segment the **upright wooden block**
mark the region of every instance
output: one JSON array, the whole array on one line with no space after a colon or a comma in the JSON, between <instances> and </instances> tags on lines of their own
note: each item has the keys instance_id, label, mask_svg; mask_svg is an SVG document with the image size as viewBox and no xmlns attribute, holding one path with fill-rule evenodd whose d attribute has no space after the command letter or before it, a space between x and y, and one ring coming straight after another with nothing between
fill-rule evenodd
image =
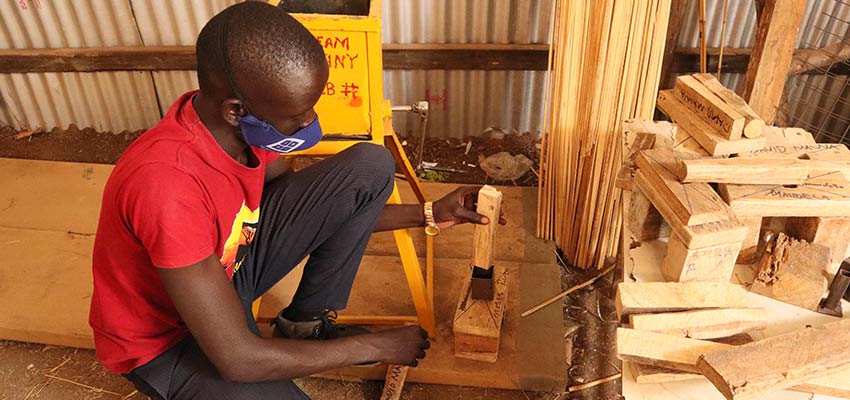
<instances>
[{"instance_id":1,"label":"upright wooden block","mask_svg":"<svg viewBox=\"0 0 850 400\"><path fill-rule=\"evenodd\" d=\"M762 217L739 217L738 219L742 225L747 226L747 235L743 241L736 263L739 264L752 264L757 261L758 253L757 254L761 234L761 230L763 219Z\"/></svg>"},{"instance_id":2,"label":"upright wooden block","mask_svg":"<svg viewBox=\"0 0 850 400\"><path fill-rule=\"evenodd\" d=\"M845 257L850 243L850 218L802 217L793 217L788 219L786 226L786 231L790 236L813 243L823 245L830 248L830 265L827 270L831 275L835 273L838 265Z\"/></svg>"},{"instance_id":3,"label":"upright wooden block","mask_svg":"<svg viewBox=\"0 0 850 400\"><path fill-rule=\"evenodd\" d=\"M729 282L742 244L741 241L694 249L688 248L676 235L672 235L669 240L665 257L662 264L662 275L669 281L680 282L703 281Z\"/></svg>"},{"instance_id":4,"label":"upright wooden block","mask_svg":"<svg viewBox=\"0 0 850 400\"><path fill-rule=\"evenodd\" d=\"M674 92L679 100L695 113L724 138L736 141L742 137L745 121L744 117L692 76L684 75L677 78Z\"/></svg>"},{"instance_id":5,"label":"upright wooden block","mask_svg":"<svg viewBox=\"0 0 850 400\"><path fill-rule=\"evenodd\" d=\"M655 239L661 237L668 237L670 234L670 226L664 220L660 213L645 195L638 188L634 188L629 206L627 223L633 235L633 239L641 242Z\"/></svg>"},{"instance_id":6,"label":"upright wooden block","mask_svg":"<svg viewBox=\"0 0 850 400\"><path fill-rule=\"evenodd\" d=\"M850 341L850 319L842 319L816 328L806 328L781 335L774 336L748 344L708 352L701 356L697 364L698 369L729 400L751 399L769 392L785 389L819 377L850 370L850 354L843 346Z\"/></svg>"},{"instance_id":7,"label":"upright wooden block","mask_svg":"<svg viewBox=\"0 0 850 400\"><path fill-rule=\"evenodd\" d=\"M455 356L490 362L496 362L500 339L500 332L507 299L507 288L508 272L503 266L495 265L493 269L492 286L492 299L484 299L472 295L472 275L464 282L455 315L453 327L455 346ZM475 225L473 235L473 249L472 268L477 267L487 268L493 264L493 258L495 231L498 224L502 196L501 192L490 186L484 186L478 193L477 212L489 218L489 225Z\"/></svg>"},{"instance_id":8,"label":"upright wooden block","mask_svg":"<svg viewBox=\"0 0 850 400\"><path fill-rule=\"evenodd\" d=\"M771 298L814 311L827 288L828 284L826 269L829 263L829 249L825 246L809 243L791 238L780 232L775 240L769 243L759 263L757 275L751 287L751 291Z\"/></svg>"},{"instance_id":9,"label":"upright wooden block","mask_svg":"<svg viewBox=\"0 0 850 400\"><path fill-rule=\"evenodd\" d=\"M712 282L620 282L615 299L615 306L618 316L622 321L624 316L635 314L682 311L713 308L739 308L746 307L746 291L740 286L729 283Z\"/></svg>"}]
</instances>

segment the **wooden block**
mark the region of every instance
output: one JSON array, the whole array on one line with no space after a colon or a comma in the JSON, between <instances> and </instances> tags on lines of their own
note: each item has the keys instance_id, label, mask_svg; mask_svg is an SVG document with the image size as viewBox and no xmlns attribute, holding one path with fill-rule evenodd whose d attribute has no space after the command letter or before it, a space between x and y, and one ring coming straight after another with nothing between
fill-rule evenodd
<instances>
[{"instance_id":1,"label":"wooden block","mask_svg":"<svg viewBox=\"0 0 850 400\"><path fill-rule=\"evenodd\" d=\"M790 185L801 184L809 177L809 168L804 160L790 159L729 158L725 159L710 158L702 159L683 159L677 164L676 173L681 182L707 182L760 185Z\"/></svg>"},{"instance_id":2,"label":"wooden block","mask_svg":"<svg viewBox=\"0 0 850 400\"><path fill-rule=\"evenodd\" d=\"M741 249L735 264L754 264L757 260L759 243L761 236L761 230L763 218L759 217L739 217L738 219L740 223L747 227L747 235L742 243Z\"/></svg>"},{"instance_id":3,"label":"wooden block","mask_svg":"<svg viewBox=\"0 0 850 400\"><path fill-rule=\"evenodd\" d=\"M473 248L472 265L486 269L492 265L494 248L495 232L498 223L502 198L502 193L493 187L485 184L479 191L477 199L477 212L487 217L490 222L486 225L475 225L473 233Z\"/></svg>"},{"instance_id":4,"label":"wooden block","mask_svg":"<svg viewBox=\"0 0 850 400\"><path fill-rule=\"evenodd\" d=\"M850 339L850 319L844 319L814 328L806 328L781 335L774 336L746 345L710 351L701 356L697 364L699 371L715 385L726 398L731 400L750 399L769 392L785 389L805 382L809 380L850 369L850 352L841 350Z\"/></svg>"},{"instance_id":5,"label":"wooden block","mask_svg":"<svg viewBox=\"0 0 850 400\"><path fill-rule=\"evenodd\" d=\"M661 195L654 190L652 185L640 169L635 174L636 187L642 191L670 225L673 232L675 232L688 248L699 248L738 241L742 241L746 237L747 228L739 223L735 218L699 225L689 226L680 221Z\"/></svg>"},{"instance_id":6,"label":"wooden block","mask_svg":"<svg viewBox=\"0 0 850 400\"><path fill-rule=\"evenodd\" d=\"M850 216L850 185L841 172L832 172L809 177L802 185L752 185L718 184L718 190L723 199L729 204L736 215L746 217L754 216L829 217L843 217Z\"/></svg>"},{"instance_id":7,"label":"wooden block","mask_svg":"<svg viewBox=\"0 0 850 400\"><path fill-rule=\"evenodd\" d=\"M680 130L684 130L698 142L712 156L728 155L759 150L763 148L765 143L764 138L729 140L714 131L712 127L688 109L686 105L676 98L671 90L659 91L657 106L669 117L678 124Z\"/></svg>"},{"instance_id":8,"label":"wooden block","mask_svg":"<svg viewBox=\"0 0 850 400\"><path fill-rule=\"evenodd\" d=\"M385 381L380 400L400 400L403 387L409 368L408 366L393 365L389 365L387 371Z\"/></svg>"},{"instance_id":9,"label":"wooden block","mask_svg":"<svg viewBox=\"0 0 850 400\"><path fill-rule=\"evenodd\" d=\"M494 265L494 299L489 301L472 299L470 291L470 279L466 279L462 288L461 295L455 314L453 326L455 349L455 356L457 357L489 362L497 361L500 339L500 332L507 300L508 271L500 265Z\"/></svg>"},{"instance_id":10,"label":"wooden block","mask_svg":"<svg viewBox=\"0 0 850 400\"><path fill-rule=\"evenodd\" d=\"M615 299L615 305L618 317L622 320L624 316L635 314L682 311L717 308L741 308L746 307L746 292L742 287L729 283L707 282L620 282Z\"/></svg>"},{"instance_id":11,"label":"wooden block","mask_svg":"<svg viewBox=\"0 0 850 400\"><path fill-rule=\"evenodd\" d=\"M820 300L827 289L828 283L826 271L829 263L830 251L828 247L794 239L787 236L783 233L779 233L774 241L768 244L759 262L756 278L751 287L752 292L807 309L815 311Z\"/></svg>"},{"instance_id":12,"label":"wooden block","mask_svg":"<svg viewBox=\"0 0 850 400\"><path fill-rule=\"evenodd\" d=\"M671 209L674 215L664 217L669 220L675 217L685 225L697 225L725 220L732 218L729 208L723 200L707 183L696 183L688 184L680 182L674 172L678 164L677 155L670 149L655 149L642 151L635 159L637 165L652 185L652 187Z\"/></svg>"},{"instance_id":13,"label":"wooden block","mask_svg":"<svg viewBox=\"0 0 850 400\"><path fill-rule=\"evenodd\" d=\"M742 245L742 241L717 245L703 248L690 249L674 234L669 238L666 254L661 267L662 273L665 279L676 282L707 281L728 282L731 278L738 255Z\"/></svg>"},{"instance_id":14,"label":"wooden block","mask_svg":"<svg viewBox=\"0 0 850 400\"><path fill-rule=\"evenodd\" d=\"M651 133L641 132L637 132L628 152L626 159L619 173L615 184L619 187L625 190L633 191L633 179L636 168L634 159L640 151L645 150L652 149L656 140L656 135ZM624 123L624 136L626 133L626 128Z\"/></svg>"},{"instance_id":15,"label":"wooden block","mask_svg":"<svg viewBox=\"0 0 850 400\"><path fill-rule=\"evenodd\" d=\"M620 360L688 372L698 373L697 363L701 355L709 352L728 349L735 346L708 341L685 338L645 331L640 331L632 329L617 328L617 355Z\"/></svg>"},{"instance_id":16,"label":"wooden block","mask_svg":"<svg viewBox=\"0 0 850 400\"><path fill-rule=\"evenodd\" d=\"M692 76L684 75L677 78L674 93L678 99L723 137L732 140L741 139L745 122L744 117L734 109L727 104Z\"/></svg>"},{"instance_id":17,"label":"wooden block","mask_svg":"<svg viewBox=\"0 0 850 400\"><path fill-rule=\"evenodd\" d=\"M662 383L704 378L701 374L689 372L680 371L668 368L658 367L650 365L634 363L629 363L635 379L636 383ZM713 339L710 341L731 345L740 345L753 342L752 338L749 334L743 333L728 337Z\"/></svg>"},{"instance_id":18,"label":"wooden block","mask_svg":"<svg viewBox=\"0 0 850 400\"><path fill-rule=\"evenodd\" d=\"M670 226L664 220L658 211L644 194L636 187L632 194L627 215L627 221L634 240L641 242L654 239L661 237L668 237L670 234Z\"/></svg>"},{"instance_id":19,"label":"wooden block","mask_svg":"<svg viewBox=\"0 0 850 400\"><path fill-rule=\"evenodd\" d=\"M767 323L767 312L761 308L729 308L725 309L696 310L692 311L649 314L637 314L629 316L631 327L636 330L648 331L670 335L699 339L709 339L726 337L749 331L766 329Z\"/></svg>"},{"instance_id":20,"label":"wooden block","mask_svg":"<svg viewBox=\"0 0 850 400\"><path fill-rule=\"evenodd\" d=\"M787 219L786 230L787 234L793 237L813 243L823 245L830 248L830 264L827 270L831 275L836 272L837 266L845 257L850 243L850 218L795 217Z\"/></svg>"},{"instance_id":21,"label":"wooden block","mask_svg":"<svg viewBox=\"0 0 850 400\"><path fill-rule=\"evenodd\" d=\"M713 74L705 73L691 75L702 84L745 118L743 136L750 138L755 138L762 135L766 126L764 120L754 112L744 99L739 96L732 90L724 86Z\"/></svg>"},{"instance_id":22,"label":"wooden block","mask_svg":"<svg viewBox=\"0 0 850 400\"><path fill-rule=\"evenodd\" d=\"M823 376L809 379L804 383L795 386L791 388L792 390L842 398L850 399L850 369L846 369L841 371L833 373Z\"/></svg>"}]
</instances>

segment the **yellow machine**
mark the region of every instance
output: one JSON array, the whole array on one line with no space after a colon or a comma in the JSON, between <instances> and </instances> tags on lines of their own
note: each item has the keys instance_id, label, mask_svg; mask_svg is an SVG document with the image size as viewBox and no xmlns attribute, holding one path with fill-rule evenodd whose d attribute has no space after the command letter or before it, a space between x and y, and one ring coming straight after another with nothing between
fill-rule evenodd
<instances>
[{"instance_id":1,"label":"yellow machine","mask_svg":"<svg viewBox=\"0 0 850 400\"><path fill-rule=\"evenodd\" d=\"M368 3L360 1L369 12L364 15L352 15L297 13L291 14L311 31L324 48L330 69L328 83L316 106L316 111L320 117L325 137L318 145L305 151L291 154L318 156L333 155L355 144L367 142L385 146L390 150L419 201L425 203L425 198L415 173L406 156L392 127L390 102L383 99L381 27L381 0L372 0ZM342 315L337 320L342 323L377 324L418 323L433 337L436 331L433 300L433 243L430 235L427 240L426 275L422 274L412 238L407 229L393 231L416 311L417 316L364 316ZM283 7L291 11L299 11L299 2L301 10L316 7L304 1L269 0L270 4ZM402 204L397 184L389 201L390 204ZM255 315L259 308L259 301L254 306Z\"/></svg>"}]
</instances>

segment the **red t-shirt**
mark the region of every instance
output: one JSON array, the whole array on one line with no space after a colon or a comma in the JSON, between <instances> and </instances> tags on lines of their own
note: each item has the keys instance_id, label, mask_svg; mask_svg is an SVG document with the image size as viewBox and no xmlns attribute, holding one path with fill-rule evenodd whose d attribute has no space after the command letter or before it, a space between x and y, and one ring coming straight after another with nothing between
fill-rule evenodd
<instances>
[{"instance_id":1,"label":"red t-shirt","mask_svg":"<svg viewBox=\"0 0 850 400\"><path fill-rule=\"evenodd\" d=\"M192 104L196 91L183 94L172 106L167 114L156 126L139 137L120 158L105 187L93 255L94 292L92 296L89 322L94 332L97 358L111 371L124 374L151 360L184 338L188 331L159 279L157 268L176 268L192 265L215 253L222 263L222 270L230 279L241 263L245 247L253 238L258 220L265 165L276 158L277 154L251 147L261 165L252 168L242 165L225 153L199 118Z\"/></svg>"}]
</instances>

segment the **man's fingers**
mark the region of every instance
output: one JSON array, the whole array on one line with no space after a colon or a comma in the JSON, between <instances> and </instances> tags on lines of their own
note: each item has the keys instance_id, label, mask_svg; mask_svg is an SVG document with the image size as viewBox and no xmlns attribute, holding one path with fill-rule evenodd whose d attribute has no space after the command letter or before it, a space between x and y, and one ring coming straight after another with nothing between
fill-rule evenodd
<instances>
[{"instance_id":1,"label":"man's fingers","mask_svg":"<svg viewBox=\"0 0 850 400\"><path fill-rule=\"evenodd\" d=\"M419 350L416 355L417 360L418 359L421 359L425 357L426 355L425 351L423 350Z\"/></svg>"},{"instance_id":2,"label":"man's fingers","mask_svg":"<svg viewBox=\"0 0 850 400\"><path fill-rule=\"evenodd\" d=\"M457 210L458 216L462 217L472 222L477 224L481 224L485 225L489 223L488 218L471 210L465 208L461 208Z\"/></svg>"}]
</instances>

